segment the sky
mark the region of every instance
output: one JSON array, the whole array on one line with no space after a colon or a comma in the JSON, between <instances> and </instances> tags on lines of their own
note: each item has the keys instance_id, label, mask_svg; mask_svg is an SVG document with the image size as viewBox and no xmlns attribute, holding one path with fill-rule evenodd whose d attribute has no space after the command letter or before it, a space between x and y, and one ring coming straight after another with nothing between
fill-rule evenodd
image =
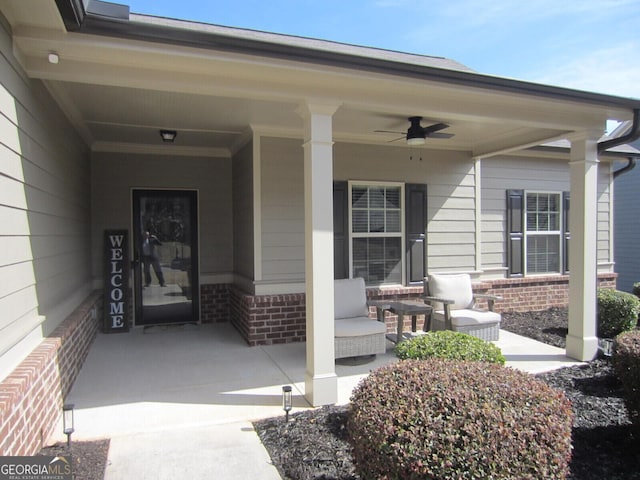
<instances>
[{"instance_id":1,"label":"sky","mask_svg":"<svg viewBox=\"0 0 640 480\"><path fill-rule=\"evenodd\" d=\"M307 37L453 59L480 73L607 94L640 99L640 0L312 0L244 0L238 3L225 0L110 0L129 5L131 12Z\"/></svg>"}]
</instances>

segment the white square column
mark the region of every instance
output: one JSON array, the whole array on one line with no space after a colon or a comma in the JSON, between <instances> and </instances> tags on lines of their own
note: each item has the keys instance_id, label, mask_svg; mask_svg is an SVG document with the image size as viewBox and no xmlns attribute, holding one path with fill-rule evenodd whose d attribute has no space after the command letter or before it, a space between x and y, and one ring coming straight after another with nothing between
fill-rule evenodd
<instances>
[{"instance_id":1,"label":"white square column","mask_svg":"<svg viewBox=\"0 0 640 480\"><path fill-rule=\"evenodd\" d=\"M597 356L598 342L596 330L597 306L596 294L597 284L597 196L598 159L597 141L603 133L589 130L571 138L570 191L571 200L569 226L570 233L569 270L569 316L568 335L566 339L566 356L582 361L590 361Z\"/></svg>"},{"instance_id":2,"label":"white square column","mask_svg":"<svg viewBox=\"0 0 640 480\"><path fill-rule=\"evenodd\" d=\"M306 325L306 355L305 396L314 407L337 403L337 376L335 372L334 343L334 301L333 194L333 157L332 116L339 106L330 105L306 104L299 112L304 120L305 131L304 146L305 236Z\"/></svg>"}]
</instances>

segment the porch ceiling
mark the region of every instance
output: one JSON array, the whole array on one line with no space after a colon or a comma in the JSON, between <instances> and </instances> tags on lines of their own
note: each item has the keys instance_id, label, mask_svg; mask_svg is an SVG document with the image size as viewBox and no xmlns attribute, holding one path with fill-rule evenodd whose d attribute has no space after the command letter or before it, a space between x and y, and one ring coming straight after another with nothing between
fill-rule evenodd
<instances>
[{"instance_id":1,"label":"porch ceiling","mask_svg":"<svg viewBox=\"0 0 640 480\"><path fill-rule=\"evenodd\" d=\"M527 87L517 91L489 89L480 82L478 87L445 82L425 76L391 73L228 51L80 33L66 32L53 0L24 0L18 3L0 0L0 7L11 24L17 57L30 77L42 80L90 147L95 150L127 150L215 155L228 155L244 143L251 131L302 138L302 119L295 111L305 101L341 105L334 117L334 140L405 147L405 141L388 142L403 135L375 133L379 130L407 131L407 116L424 116L423 124L444 122L450 125L451 139L427 139L427 148L468 151L475 156L517 149L564 137L575 131L604 128L607 119L628 120L632 115L629 107L603 102L583 102L570 95L565 99L527 94ZM161 142L159 129L172 129L178 132L175 143L169 147ZM50 52L57 52L60 60L57 65L47 61ZM146 16L134 18L143 27ZM492 77L478 76L479 80L490 82ZM167 31L183 27L172 25Z\"/></svg>"}]
</instances>

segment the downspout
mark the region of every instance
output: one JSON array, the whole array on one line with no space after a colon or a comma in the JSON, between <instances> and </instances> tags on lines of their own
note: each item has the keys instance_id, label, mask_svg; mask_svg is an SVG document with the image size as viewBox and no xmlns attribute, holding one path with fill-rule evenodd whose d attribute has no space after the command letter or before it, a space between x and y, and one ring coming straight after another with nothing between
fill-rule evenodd
<instances>
[{"instance_id":1,"label":"downspout","mask_svg":"<svg viewBox=\"0 0 640 480\"><path fill-rule=\"evenodd\" d=\"M602 153L608 149L622 144L631 143L640 138L640 109L634 109L633 114L633 123L631 129L626 135L612 139L604 141L598 143L598 154ZM637 158L631 156L626 160L628 161L627 165L616 171L612 174L614 179L623 174L630 171L636 166Z\"/></svg>"}]
</instances>

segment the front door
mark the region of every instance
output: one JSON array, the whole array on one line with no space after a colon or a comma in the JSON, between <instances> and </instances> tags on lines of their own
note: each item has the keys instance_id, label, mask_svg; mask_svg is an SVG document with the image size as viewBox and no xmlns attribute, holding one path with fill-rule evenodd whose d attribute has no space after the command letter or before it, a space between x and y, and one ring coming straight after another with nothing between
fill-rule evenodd
<instances>
[{"instance_id":1,"label":"front door","mask_svg":"<svg viewBox=\"0 0 640 480\"><path fill-rule=\"evenodd\" d=\"M133 223L135 310L135 325L149 325L191 323L199 321L199 294L197 208L197 191L166 190L133 190Z\"/></svg>"}]
</instances>

